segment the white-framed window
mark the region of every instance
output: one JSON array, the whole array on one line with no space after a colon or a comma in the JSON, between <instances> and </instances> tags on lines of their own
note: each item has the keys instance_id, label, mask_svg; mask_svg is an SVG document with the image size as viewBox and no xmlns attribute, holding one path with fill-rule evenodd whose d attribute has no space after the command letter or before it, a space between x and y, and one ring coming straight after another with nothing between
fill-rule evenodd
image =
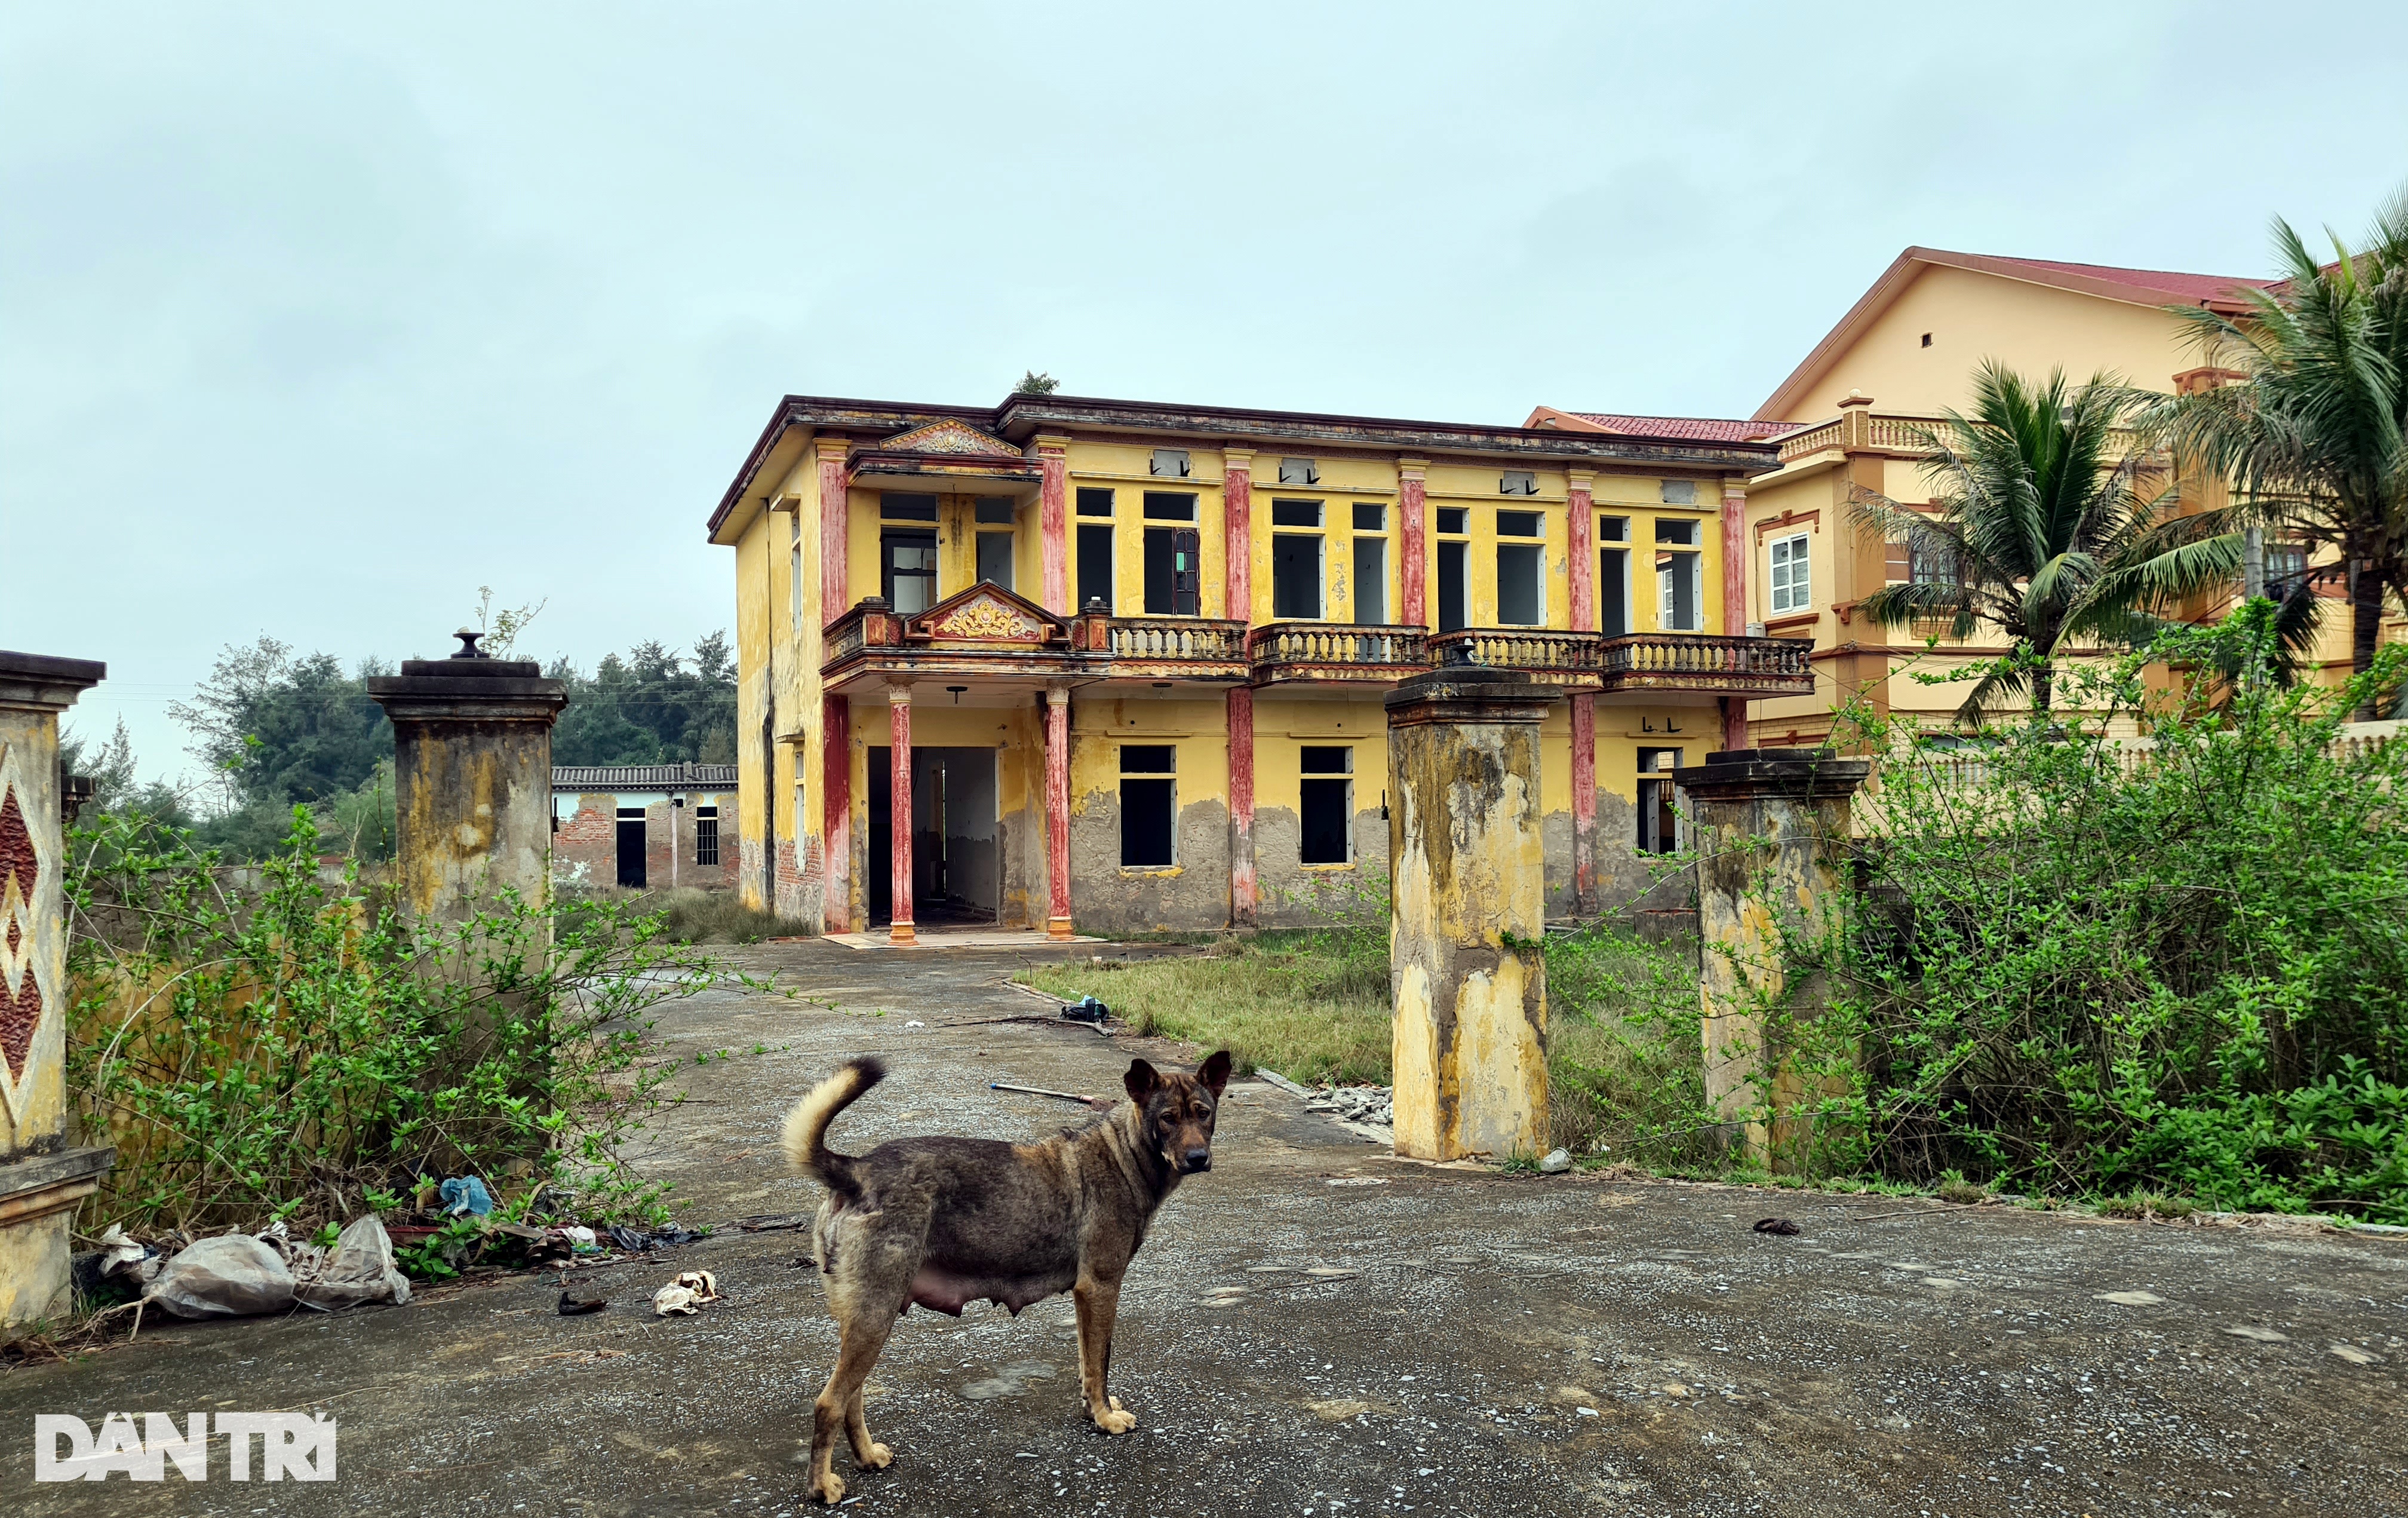
<instances>
[{"instance_id":1,"label":"white-framed window","mask_svg":"<svg viewBox=\"0 0 2408 1518\"><path fill-rule=\"evenodd\" d=\"M1810 536L1803 533L1773 540L1770 546L1770 563L1769 581L1770 591L1770 611L1775 614L1806 611L1811 607Z\"/></svg>"}]
</instances>

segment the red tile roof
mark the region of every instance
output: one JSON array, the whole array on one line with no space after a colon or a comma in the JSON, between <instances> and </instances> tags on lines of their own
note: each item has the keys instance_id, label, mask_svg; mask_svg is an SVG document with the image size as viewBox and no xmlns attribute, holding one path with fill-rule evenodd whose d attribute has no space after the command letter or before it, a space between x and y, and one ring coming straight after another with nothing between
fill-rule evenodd
<instances>
[{"instance_id":1,"label":"red tile roof","mask_svg":"<svg viewBox=\"0 0 2408 1518\"><path fill-rule=\"evenodd\" d=\"M2076 276L2157 292L2184 301L2229 300L2241 288L2272 289L2280 282L2238 277L2131 268L1990 254L1991 261L1999 265L2020 266L2038 272Z\"/></svg>"},{"instance_id":2,"label":"red tile roof","mask_svg":"<svg viewBox=\"0 0 2408 1518\"><path fill-rule=\"evenodd\" d=\"M1639 415L1612 413L1569 412L1608 432L1643 436L1724 441L1754 441L1770 438L1798 424L1776 421Z\"/></svg>"}]
</instances>

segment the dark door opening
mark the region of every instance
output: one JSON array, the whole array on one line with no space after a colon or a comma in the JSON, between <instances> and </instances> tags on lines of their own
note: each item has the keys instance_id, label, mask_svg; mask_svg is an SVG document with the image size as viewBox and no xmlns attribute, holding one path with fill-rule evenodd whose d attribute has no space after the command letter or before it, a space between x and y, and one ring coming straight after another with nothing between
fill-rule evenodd
<instances>
[{"instance_id":1,"label":"dark door opening","mask_svg":"<svg viewBox=\"0 0 2408 1518\"><path fill-rule=\"evenodd\" d=\"M1192 528L1146 528L1143 542L1146 614L1193 616L1198 614L1200 576L1198 530Z\"/></svg>"},{"instance_id":2,"label":"dark door opening","mask_svg":"<svg viewBox=\"0 0 2408 1518\"><path fill-rule=\"evenodd\" d=\"M617 816L615 837L616 876L619 887L640 889L646 888L646 822L642 810L624 809Z\"/></svg>"},{"instance_id":3,"label":"dark door opening","mask_svg":"<svg viewBox=\"0 0 2408 1518\"><path fill-rule=\"evenodd\" d=\"M1641 748L1638 751L1637 847L1642 853L1666 854L1676 852L1685 843L1680 811L1681 796L1672 779L1672 772L1680 765L1682 750L1674 748Z\"/></svg>"},{"instance_id":4,"label":"dark door opening","mask_svg":"<svg viewBox=\"0 0 2408 1518\"><path fill-rule=\"evenodd\" d=\"M1442 632L1460 630L1467 626L1466 566L1468 544L1460 542L1441 542L1437 544L1439 630Z\"/></svg>"},{"instance_id":5,"label":"dark door opening","mask_svg":"<svg viewBox=\"0 0 2408 1518\"><path fill-rule=\"evenodd\" d=\"M911 830L913 920L920 925L995 922L999 915L1001 859L997 798L997 750L992 748L914 746L911 753ZM892 748L868 749L868 913L872 921L892 923L893 913Z\"/></svg>"}]
</instances>

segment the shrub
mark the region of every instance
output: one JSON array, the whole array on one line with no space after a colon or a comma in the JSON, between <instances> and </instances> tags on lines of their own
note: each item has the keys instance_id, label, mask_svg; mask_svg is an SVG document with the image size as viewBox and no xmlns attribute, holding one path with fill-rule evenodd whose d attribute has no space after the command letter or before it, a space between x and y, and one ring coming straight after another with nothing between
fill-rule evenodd
<instances>
[{"instance_id":1,"label":"shrub","mask_svg":"<svg viewBox=\"0 0 2408 1518\"><path fill-rule=\"evenodd\" d=\"M2408 1222L2408 847L2401 783L2408 745L2346 742L2340 725L2368 689L2398 683L2408 649L2395 649L2347 687L2284 687L2264 674L2272 656L2260 606L2214 629L2184 629L2108 670L2074 678L2054 723L2021 721L1982 730L1972 749L1937 755L1907 730L1866 723L1883 767L1847 910L1819 936L1791 926L1783 949L1787 986L1828 985L1828 1010L1813 1020L1774 1007L1768 1042L1786 1056L1757 1095L1766 1116L1771 1083L1819 1095L1791 1110L1815 1118L1813 1164L1843 1169L1866 1161L1890 1175L1928 1182L1950 1172L2039 1192L2191 1195L2228 1207L2340 1211ZM2174 701L2150 700L2141 673L2147 660L2179 671L2260 671L2235 685L2200 680ZM2110 739L2137 723L2143 743Z\"/></svg>"},{"instance_id":2,"label":"shrub","mask_svg":"<svg viewBox=\"0 0 2408 1518\"><path fill-rule=\"evenodd\" d=\"M621 1147L644 1121L662 1074L642 1068L649 1005L706 988L708 965L665 940L658 920L609 903L560 914L503 893L459 925L409 922L380 896L360 890L355 866L337 884L320 879L317 833L307 808L295 808L281 849L254 871L229 870L183 831L140 817L107 817L70 834L67 1079L83 1127L120 1150L97 1208L103 1221L197 1229L289 1217L299 1227L344 1220L431 1177L480 1174L518 1209L542 1186L580 1191L585 1216L646 1210L655 1198L620 1162Z\"/></svg>"}]
</instances>

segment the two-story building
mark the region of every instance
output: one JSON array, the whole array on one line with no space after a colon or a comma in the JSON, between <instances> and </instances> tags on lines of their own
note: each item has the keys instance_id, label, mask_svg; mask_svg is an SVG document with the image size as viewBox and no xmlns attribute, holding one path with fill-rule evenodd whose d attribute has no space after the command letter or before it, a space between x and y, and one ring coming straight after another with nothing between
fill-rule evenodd
<instances>
[{"instance_id":1,"label":"two-story building","mask_svg":"<svg viewBox=\"0 0 2408 1518\"><path fill-rule=\"evenodd\" d=\"M710 520L710 540L735 550L739 660L739 882L746 898L841 932L965 920L1115 932L1300 922L1321 899L1384 889L1388 789L1383 697L1403 677L1445 663L1516 669L1566 692L1546 728L1541 773L1550 910L1600 910L1648 885L1644 856L1680 844L1670 772L1744 731L1749 701L1812 693L1804 645L1742 635L1745 562L1724 550L1740 533L1746 477L1776 463L1770 443L1682 433L1612 435L1016 394L991 409L794 397L783 399Z\"/></svg>"}]
</instances>

